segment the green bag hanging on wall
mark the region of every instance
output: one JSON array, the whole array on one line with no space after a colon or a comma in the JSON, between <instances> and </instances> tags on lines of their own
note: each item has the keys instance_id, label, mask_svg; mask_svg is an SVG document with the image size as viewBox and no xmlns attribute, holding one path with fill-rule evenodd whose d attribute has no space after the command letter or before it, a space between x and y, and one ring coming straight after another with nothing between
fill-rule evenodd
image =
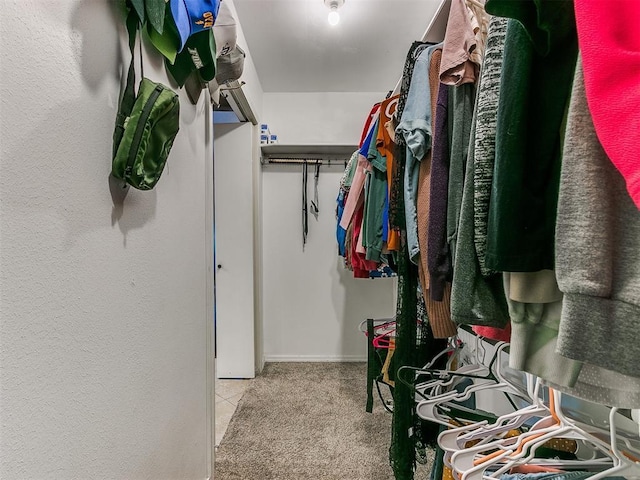
<instances>
[{"instance_id":1,"label":"green bag hanging on wall","mask_svg":"<svg viewBox=\"0 0 640 480\"><path fill-rule=\"evenodd\" d=\"M125 89L119 106L113 140L113 152L112 175L137 189L150 190L154 188L162 173L179 127L179 100L176 93L162 84L151 81L143 76L136 95L134 91L134 49L138 20L135 12L131 12L127 19L127 28L129 35L129 45L132 56Z\"/></svg>"}]
</instances>

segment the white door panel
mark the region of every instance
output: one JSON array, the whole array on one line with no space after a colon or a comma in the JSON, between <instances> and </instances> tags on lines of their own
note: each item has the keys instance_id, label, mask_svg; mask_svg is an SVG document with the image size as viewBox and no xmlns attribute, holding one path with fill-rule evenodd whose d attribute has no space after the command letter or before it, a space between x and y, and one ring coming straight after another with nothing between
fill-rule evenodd
<instances>
[{"instance_id":1,"label":"white door panel","mask_svg":"<svg viewBox=\"0 0 640 480\"><path fill-rule=\"evenodd\" d=\"M252 124L215 124L214 156L215 210L215 252L216 274L215 286L216 338L216 369L218 378L253 378L255 374L254 317L253 213Z\"/></svg>"}]
</instances>

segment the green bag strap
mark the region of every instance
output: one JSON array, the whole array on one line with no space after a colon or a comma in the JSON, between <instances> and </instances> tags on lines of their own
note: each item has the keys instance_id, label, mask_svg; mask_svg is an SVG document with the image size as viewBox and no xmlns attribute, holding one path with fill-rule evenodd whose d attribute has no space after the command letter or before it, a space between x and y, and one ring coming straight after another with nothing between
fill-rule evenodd
<instances>
[{"instance_id":1,"label":"green bag strap","mask_svg":"<svg viewBox=\"0 0 640 480\"><path fill-rule=\"evenodd\" d=\"M129 38L129 47L131 54L131 61L128 71L125 89L121 98L117 114L115 131L114 132L112 158L115 158L116 154L124 133L124 123L131 113L135 102L135 82L134 51L136 37L138 26L138 17L133 8L129 13L126 20L126 26Z\"/></svg>"},{"instance_id":2,"label":"green bag strap","mask_svg":"<svg viewBox=\"0 0 640 480\"><path fill-rule=\"evenodd\" d=\"M135 101L135 90L134 92L135 75L134 58L135 60L134 50L138 24L138 18L135 12L133 11L127 16L126 25L129 37L129 47L131 54L131 60L128 72L126 85L121 104L121 112L129 116L133 108Z\"/></svg>"}]
</instances>

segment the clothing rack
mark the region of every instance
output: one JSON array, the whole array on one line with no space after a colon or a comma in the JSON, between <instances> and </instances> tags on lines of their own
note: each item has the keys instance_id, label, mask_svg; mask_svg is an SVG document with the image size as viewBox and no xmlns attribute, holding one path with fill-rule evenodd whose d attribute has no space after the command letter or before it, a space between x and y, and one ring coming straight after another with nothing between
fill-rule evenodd
<instances>
[{"instance_id":1,"label":"clothing rack","mask_svg":"<svg viewBox=\"0 0 640 480\"><path fill-rule=\"evenodd\" d=\"M326 158L303 158L299 157L285 158L280 158L262 157L261 162L264 166L272 164L287 165L297 165L301 164L316 165L316 164L329 166L336 165L345 166L348 161L347 157L343 159L338 158L334 159Z\"/></svg>"},{"instance_id":2,"label":"clothing rack","mask_svg":"<svg viewBox=\"0 0 640 480\"><path fill-rule=\"evenodd\" d=\"M308 165L325 165L330 166L335 165L346 166L350 158L357 146L353 145L319 144L307 144L297 145L277 144L261 145L261 163L264 167L270 164L289 165L302 165L306 163Z\"/></svg>"}]
</instances>

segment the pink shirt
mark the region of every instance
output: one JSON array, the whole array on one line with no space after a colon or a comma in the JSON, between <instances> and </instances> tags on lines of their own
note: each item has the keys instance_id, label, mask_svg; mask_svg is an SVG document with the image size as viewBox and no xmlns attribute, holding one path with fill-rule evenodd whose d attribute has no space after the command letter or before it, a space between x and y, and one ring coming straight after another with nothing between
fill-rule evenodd
<instances>
[{"instance_id":1,"label":"pink shirt","mask_svg":"<svg viewBox=\"0 0 640 480\"><path fill-rule=\"evenodd\" d=\"M597 135L607 155L625 179L628 192L636 205L640 210L640 29L637 22L640 15L640 0L618 0L614 1L592 0L575 0L575 8L578 36L584 70L585 85L588 103Z\"/></svg>"},{"instance_id":2,"label":"pink shirt","mask_svg":"<svg viewBox=\"0 0 640 480\"><path fill-rule=\"evenodd\" d=\"M350 224L353 217L354 212L361 202L361 198L363 195L365 179L367 169L371 168L371 164L363 155L359 154L358 157L358 163L347 198L340 223L340 227L346 230Z\"/></svg>"}]
</instances>

